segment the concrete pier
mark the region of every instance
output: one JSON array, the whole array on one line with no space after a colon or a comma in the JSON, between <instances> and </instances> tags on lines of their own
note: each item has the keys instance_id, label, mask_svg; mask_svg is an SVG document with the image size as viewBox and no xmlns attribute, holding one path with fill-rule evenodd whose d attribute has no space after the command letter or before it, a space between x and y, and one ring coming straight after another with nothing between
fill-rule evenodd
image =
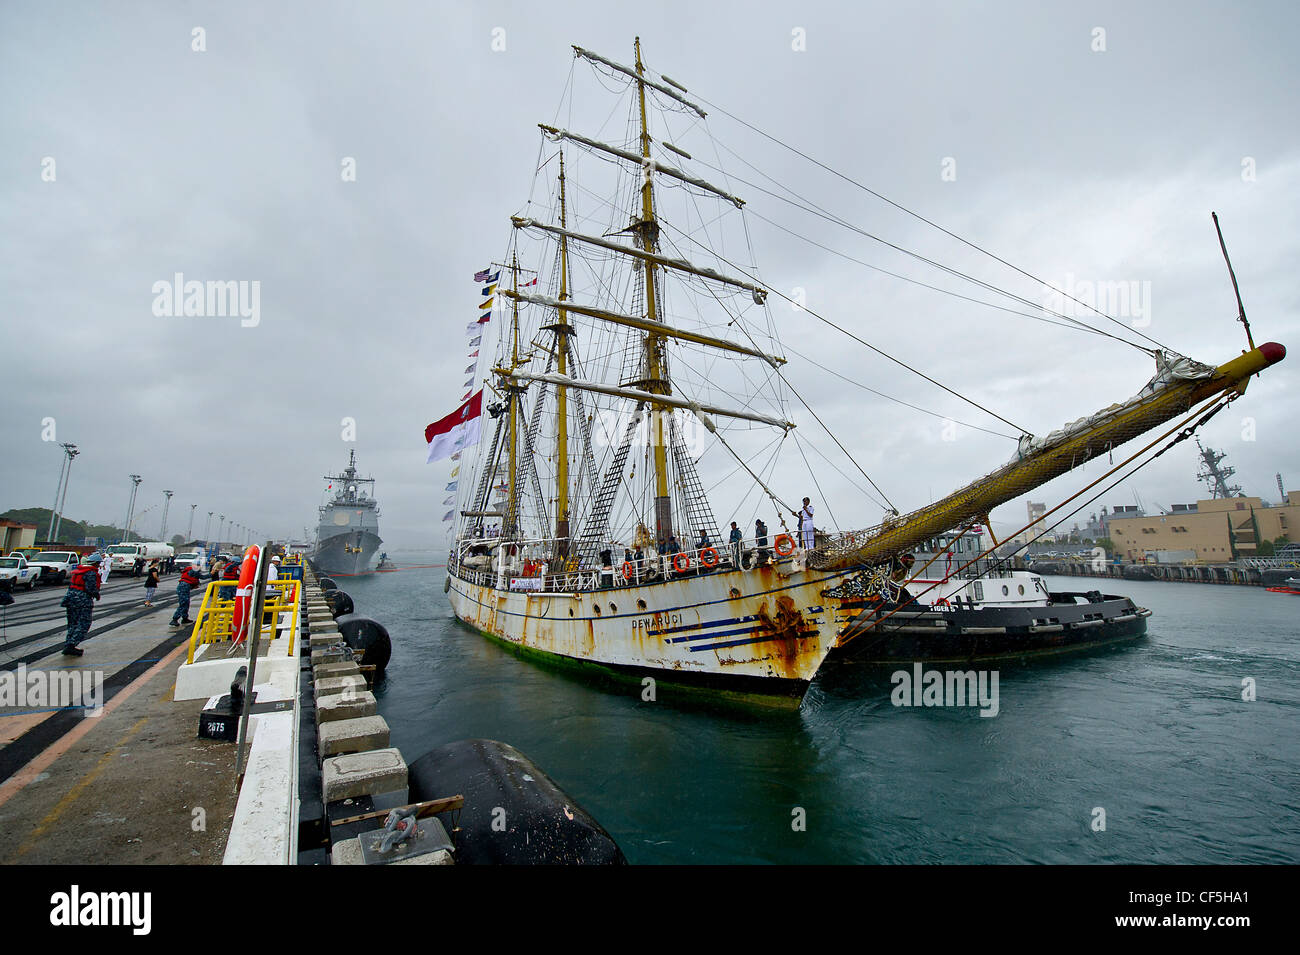
<instances>
[{"instance_id":1,"label":"concrete pier","mask_svg":"<svg viewBox=\"0 0 1300 955\"><path fill-rule=\"evenodd\" d=\"M143 608L142 579L111 576L97 605L81 658L61 655L67 619L59 603L67 587L46 585L19 595L5 613L0 652L0 681L23 677L27 687L69 685L73 676L103 681L100 700L84 697L72 708L47 697L0 706L0 830L7 834L0 847L0 864L220 864L235 813L234 745L197 739L198 717L206 700L174 701L175 672L186 651L190 628L169 628L177 575L164 577L153 608Z\"/></svg>"}]
</instances>

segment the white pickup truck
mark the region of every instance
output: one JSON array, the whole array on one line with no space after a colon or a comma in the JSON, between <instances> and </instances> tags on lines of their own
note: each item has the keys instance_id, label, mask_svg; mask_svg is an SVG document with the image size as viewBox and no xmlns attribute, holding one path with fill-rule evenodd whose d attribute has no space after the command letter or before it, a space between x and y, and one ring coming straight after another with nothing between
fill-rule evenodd
<instances>
[{"instance_id":1,"label":"white pickup truck","mask_svg":"<svg viewBox=\"0 0 1300 955\"><path fill-rule=\"evenodd\" d=\"M66 582L75 568L79 565L81 557L79 553L66 551L42 551L37 554L29 561L30 565L37 568L41 582L61 584Z\"/></svg>"},{"instance_id":2,"label":"white pickup truck","mask_svg":"<svg viewBox=\"0 0 1300 955\"><path fill-rule=\"evenodd\" d=\"M0 587L11 592L21 586L29 590L33 588L40 576L40 570L27 562L26 558L20 555L0 558Z\"/></svg>"}]
</instances>

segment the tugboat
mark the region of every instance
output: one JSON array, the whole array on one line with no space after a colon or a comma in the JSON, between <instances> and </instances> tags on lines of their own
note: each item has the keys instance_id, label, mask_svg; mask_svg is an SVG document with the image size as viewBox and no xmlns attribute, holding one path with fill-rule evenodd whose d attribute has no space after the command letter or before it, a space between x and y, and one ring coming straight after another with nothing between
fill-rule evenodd
<instances>
[{"instance_id":1,"label":"tugboat","mask_svg":"<svg viewBox=\"0 0 1300 955\"><path fill-rule=\"evenodd\" d=\"M445 590L457 619L520 653L596 672L800 699L831 651L858 641L868 622L862 599L877 595L892 563L941 533L987 523L990 511L1086 463L1114 455L1113 472L1194 430L1242 394L1251 378L1285 358L1285 347L1268 342L1214 366L1120 337L1155 360L1154 375L1138 393L1039 437L1021 431L1008 462L935 502L903 514L864 490L857 510L879 503L886 517L874 526L819 532L794 502L817 480L789 417L807 410L806 426L821 426L865 477L844 443L855 438L833 434L791 383L768 297L779 296L720 236L745 246L744 200L701 177L711 174L687 150L666 141L672 127L696 128L707 115L678 82L646 70L638 39L632 67L575 46L574 55L597 73L600 87L628 94L629 135L609 144L577 131L541 124L543 157L534 168L536 201L514 217L507 254L473 277L484 295L481 317L468 328L473 355L494 355L487 376L473 363L461 406L425 428L430 460L457 460L456 500ZM921 608L952 628L953 654L965 655L989 638L1019 632L1046 647L1145 622L1144 614L1120 598L1050 595L1029 575L950 580L947 609ZM762 522L738 541L717 520L698 461L706 454L735 475L729 498L778 521L770 533ZM576 152L585 183L568 207L565 158ZM967 614L1002 614L998 634L980 633ZM1116 449L1150 431L1151 442L1124 462ZM676 115L650 128L648 105ZM1129 336L1141 334L1104 314ZM817 316L860 344L864 340ZM502 500L492 499L503 473Z\"/></svg>"},{"instance_id":2,"label":"tugboat","mask_svg":"<svg viewBox=\"0 0 1300 955\"><path fill-rule=\"evenodd\" d=\"M913 560L917 572L906 580L907 588L887 577L879 581L874 593L844 600L844 606L860 610L845 630L835 655L863 662L931 661L962 662L980 659L1014 658L1089 649L1137 639L1145 635L1151 611L1135 605L1130 598L1098 592L1052 592L1038 573L1004 568L1001 562L985 559L978 527L964 534L948 533L926 542Z\"/></svg>"},{"instance_id":3,"label":"tugboat","mask_svg":"<svg viewBox=\"0 0 1300 955\"><path fill-rule=\"evenodd\" d=\"M380 543L378 523L379 509L373 494L374 478L358 478L353 449L348 466L342 474L324 476L333 492L332 498L320 508L316 543L311 559L320 574L354 576L372 572ZM369 495L363 488L369 484Z\"/></svg>"}]
</instances>

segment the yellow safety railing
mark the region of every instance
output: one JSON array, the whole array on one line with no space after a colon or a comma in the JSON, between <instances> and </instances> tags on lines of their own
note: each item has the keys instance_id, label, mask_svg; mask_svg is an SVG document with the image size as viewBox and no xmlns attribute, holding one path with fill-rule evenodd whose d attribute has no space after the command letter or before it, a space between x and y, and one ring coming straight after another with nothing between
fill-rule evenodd
<instances>
[{"instance_id":1,"label":"yellow safety railing","mask_svg":"<svg viewBox=\"0 0 1300 955\"><path fill-rule=\"evenodd\" d=\"M235 599L219 597L220 590L228 589L233 593L237 586L234 581L211 581L207 586L190 639L187 663L193 663L198 646L229 641L232 636ZM259 631L263 639L275 640L281 613L289 613L288 628L288 656L293 657L298 623L299 600L298 581L290 579L266 582L268 593L264 599L262 621ZM253 609L250 597L249 612Z\"/></svg>"}]
</instances>

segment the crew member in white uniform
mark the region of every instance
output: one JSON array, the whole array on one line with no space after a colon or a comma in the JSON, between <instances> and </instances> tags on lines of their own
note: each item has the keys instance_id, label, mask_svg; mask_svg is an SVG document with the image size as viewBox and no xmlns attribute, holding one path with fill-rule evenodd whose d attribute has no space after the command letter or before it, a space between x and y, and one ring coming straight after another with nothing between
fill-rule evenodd
<instances>
[{"instance_id":1,"label":"crew member in white uniform","mask_svg":"<svg viewBox=\"0 0 1300 955\"><path fill-rule=\"evenodd\" d=\"M813 508L808 497L804 497L802 502L804 507L796 515L799 521L799 526L802 548L809 550L814 548L814 527Z\"/></svg>"}]
</instances>

